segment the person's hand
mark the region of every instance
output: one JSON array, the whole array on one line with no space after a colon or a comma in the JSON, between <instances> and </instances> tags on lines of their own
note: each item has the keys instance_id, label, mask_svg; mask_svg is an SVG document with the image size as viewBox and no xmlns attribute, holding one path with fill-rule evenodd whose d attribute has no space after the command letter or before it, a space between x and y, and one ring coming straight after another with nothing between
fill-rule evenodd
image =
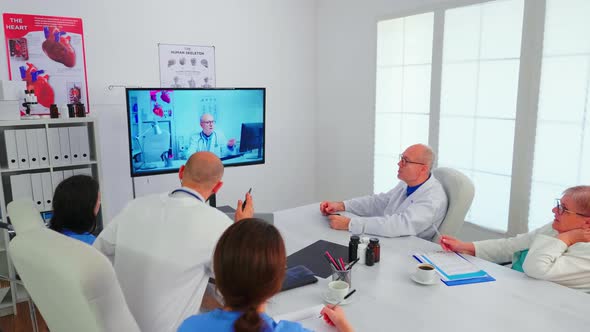
<instances>
[{"instance_id":1,"label":"person's hand","mask_svg":"<svg viewBox=\"0 0 590 332\"><path fill-rule=\"evenodd\" d=\"M344 312L341 307L337 306L332 307L326 306L322 309L321 313L323 317L327 324L331 325L336 327L339 332L352 332L353 328L346 318Z\"/></svg>"},{"instance_id":2,"label":"person's hand","mask_svg":"<svg viewBox=\"0 0 590 332\"><path fill-rule=\"evenodd\" d=\"M582 228L576 229L565 232L558 235L557 238L563 241L568 247L576 243L581 242L590 242L590 226L585 226Z\"/></svg>"},{"instance_id":3,"label":"person's hand","mask_svg":"<svg viewBox=\"0 0 590 332\"><path fill-rule=\"evenodd\" d=\"M327 215L338 212L339 211L344 211L345 207L343 202L334 202L324 201L320 203L320 211L323 215Z\"/></svg>"},{"instance_id":4,"label":"person's hand","mask_svg":"<svg viewBox=\"0 0 590 332\"><path fill-rule=\"evenodd\" d=\"M337 230L348 230L349 228L349 224L351 220L350 218L338 215L329 215L328 218L330 221L330 227Z\"/></svg>"},{"instance_id":5,"label":"person's hand","mask_svg":"<svg viewBox=\"0 0 590 332\"><path fill-rule=\"evenodd\" d=\"M446 251L451 251L455 252L468 254L474 256L475 256L475 245L471 242L464 242L447 235L443 235L440 240L440 244L442 248Z\"/></svg>"},{"instance_id":6,"label":"person's hand","mask_svg":"<svg viewBox=\"0 0 590 332\"><path fill-rule=\"evenodd\" d=\"M229 139L227 143L227 145L229 148L233 148L234 144L235 146L236 139L234 138L230 139Z\"/></svg>"},{"instance_id":7,"label":"person's hand","mask_svg":"<svg viewBox=\"0 0 590 332\"><path fill-rule=\"evenodd\" d=\"M243 219L248 218L252 218L254 214L254 210L252 197L250 193L246 193L245 199L246 203L244 208L242 209L243 202L242 200L238 200L234 220L237 222Z\"/></svg>"}]
</instances>

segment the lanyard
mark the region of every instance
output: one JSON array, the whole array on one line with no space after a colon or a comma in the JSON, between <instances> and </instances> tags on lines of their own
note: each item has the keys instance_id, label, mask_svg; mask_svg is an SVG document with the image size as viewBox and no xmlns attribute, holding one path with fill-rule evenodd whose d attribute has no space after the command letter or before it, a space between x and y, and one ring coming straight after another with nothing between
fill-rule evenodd
<instances>
[{"instance_id":1,"label":"lanyard","mask_svg":"<svg viewBox=\"0 0 590 332\"><path fill-rule=\"evenodd\" d=\"M181 189L177 189L171 192L171 194L174 194L178 192L182 192L187 194L193 197L202 202L204 201L200 198L200 197L193 193L187 190L180 188Z\"/></svg>"}]
</instances>

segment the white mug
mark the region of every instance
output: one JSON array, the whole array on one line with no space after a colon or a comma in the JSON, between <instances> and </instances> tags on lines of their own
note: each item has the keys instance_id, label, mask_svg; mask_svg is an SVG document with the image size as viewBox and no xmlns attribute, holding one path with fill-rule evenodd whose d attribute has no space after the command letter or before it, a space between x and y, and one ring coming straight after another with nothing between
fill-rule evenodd
<instances>
[{"instance_id":1,"label":"white mug","mask_svg":"<svg viewBox=\"0 0 590 332\"><path fill-rule=\"evenodd\" d=\"M349 290L349 284L344 281L340 280L335 280L337 281L331 281L328 285L328 298L334 301L342 301L344 297L348 294Z\"/></svg>"},{"instance_id":2,"label":"white mug","mask_svg":"<svg viewBox=\"0 0 590 332\"><path fill-rule=\"evenodd\" d=\"M430 264L423 264L425 263L417 265L416 270L414 274L415 279L420 282L427 283L431 283L434 281L436 274L435 267Z\"/></svg>"}]
</instances>

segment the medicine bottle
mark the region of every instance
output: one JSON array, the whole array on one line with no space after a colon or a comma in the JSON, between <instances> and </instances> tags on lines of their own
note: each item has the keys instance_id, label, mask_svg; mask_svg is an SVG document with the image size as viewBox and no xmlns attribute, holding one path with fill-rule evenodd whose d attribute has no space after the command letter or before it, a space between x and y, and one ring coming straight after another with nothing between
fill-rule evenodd
<instances>
[{"instance_id":1,"label":"medicine bottle","mask_svg":"<svg viewBox=\"0 0 590 332\"><path fill-rule=\"evenodd\" d=\"M372 248L372 249L374 253L374 259L375 263L379 262L380 260L380 248L379 239L377 238L371 238L370 240L369 247Z\"/></svg>"},{"instance_id":2,"label":"medicine bottle","mask_svg":"<svg viewBox=\"0 0 590 332\"><path fill-rule=\"evenodd\" d=\"M360 240L359 236L353 234L350 238L348 249L348 253L349 257L348 258L348 262L351 262L357 259L357 253L358 247Z\"/></svg>"},{"instance_id":3,"label":"medicine bottle","mask_svg":"<svg viewBox=\"0 0 590 332\"><path fill-rule=\"evenodd\" d=\"M365 256L365 264L368 266L373 266L375 262L375 256L372 245L370 243L366 250Z\"/></svg>"},{"instance_id":4,"label":"medicine bottle","mask_svg":"<svg viewBox=\"0 0 590 332\"><path fill-rule=\"evenodd\" d=\"M366 260L366 258L367 244L363 243L359 243L357 253L357 258L359 258L359 263L361 264L365 264Z\"/></svg>"},{"instance_id":5,"label":"medicine bottle","mask_svg":"<svg viewBox=\"0 0 590 332\"><path fill-rule=\"evenodd\" d=\"M50 118L59 118L59 112L58 108L56 104L51 104L50 109Z\"/></svg>"}]
</instances>

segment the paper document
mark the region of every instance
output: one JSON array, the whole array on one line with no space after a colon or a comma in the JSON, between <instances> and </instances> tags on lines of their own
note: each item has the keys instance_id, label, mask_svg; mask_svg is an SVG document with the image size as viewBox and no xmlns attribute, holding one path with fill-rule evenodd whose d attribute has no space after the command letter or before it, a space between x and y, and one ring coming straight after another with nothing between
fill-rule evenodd
<instances>
[{"instance_id":1,"label":"paper document","mask_svg":"<svg viewBox=\"0 0 590 332\"><path fill-rule=\"evenodd\" d=\"M459 253L443 251L435 251L437 252L421 253L414 255L414 256L419 262L428 263L434 266L437 272L441 277L441 281L450 286L453 285L491 281L495 280L484 271L466 259Z\"/></svg>"},{"instance_id":2,"label":"paper document","mask_svg":"<svg viewBox=\"0 0 590 332\"><path fill-rule=\"evenodd\" d=\"M318 332L329 331L336 331L335 327L329 325L325 322L323 318L318 318L322 309L325 305L319 305L312 307L293 312L275 316L272 318L277 322L283 320L301 323L303 327L310 330Z\"/></svg>"}]
</instances>

